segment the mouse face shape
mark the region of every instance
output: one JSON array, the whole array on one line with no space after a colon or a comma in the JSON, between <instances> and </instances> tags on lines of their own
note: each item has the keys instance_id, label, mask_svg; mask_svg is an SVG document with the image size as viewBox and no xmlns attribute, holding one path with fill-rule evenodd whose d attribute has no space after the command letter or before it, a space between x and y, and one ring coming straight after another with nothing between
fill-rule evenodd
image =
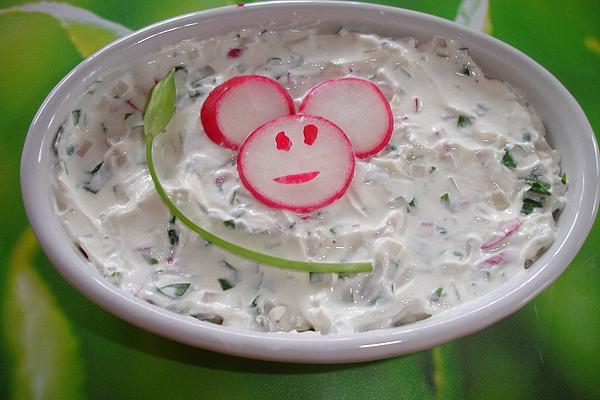
<instances>
[{"instance_id":1,"label":"mouse face shape","mask_svg":"<svg viewBox=\"0 0 600 400\"><path fill-rule=\"evenodd\" d=\"M353 148L347 136L339 127L327 120L316 116L300 115L290 115L273 120L256 129L245 141L240 149L237 165L241 180L257 199L272 207L302 212L308 212L326 206L341 197L349 185L354 174L355 160Z\"/></svg>"},{"instance_id":2,"label":"mouse face shape","mask_svg":"<svg viewBox=\"0 0 600 400\"><path fill-rule=\"evenodd\" d=\"M237 166L242 183L258 200L271 207L307 212L326 206L341 197L349 186L355 167L355 157L366 158L375 154L385 147L392 134L394 120L390 105L380 89L374 84L366 80L352 77L328 80L312 88L302 101L299 111L302 115L294 115L293 101L282 86L278 82L263 76L249 75L235 77L221 84L210 93L201 108L201 120L207 136L216 143L235 150L240 149ZM245 135L255 129L250 135Z\"/></svg>"}]
</instances>

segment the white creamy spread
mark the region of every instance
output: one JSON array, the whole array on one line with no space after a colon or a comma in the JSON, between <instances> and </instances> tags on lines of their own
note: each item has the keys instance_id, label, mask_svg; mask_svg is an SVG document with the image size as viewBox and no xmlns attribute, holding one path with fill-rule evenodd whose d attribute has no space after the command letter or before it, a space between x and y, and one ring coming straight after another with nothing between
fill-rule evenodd
<instances>
[{"instance_id":1,"label":"white creamy spread","mask_svg":"<svg viewBox=\"0 0 600 400\"><path fill-rule=\"evenodd\" d=\"M524 97L504 82L487 78L457 41L437 38L423 44L411 39L393 39L341 30L334 34L320 34L315 31L244 31L200 41L190 39L160 50L143 60L124 60L128 64L93 83L57 134L53 184L57 212L76 246L110 281L138 298L179 313L225 325L265 331L318 331L325 333L362 331L396 326L420 320L489 292L521 273L554 241L555 218L563 207L566 188L556 152L545 142L543 125ZM367 160L357 159L354 179L344 196L331 205L306 215L267 207L252 197L239 180L235 152L209 141L199 120L199 111L208 92L231 77L251 74L270 76L287 89L297 105L311 88L327 79L352 76L370 80L382 90L392 106L395 128L386 148ZM156 140L154 157L163 185L180 208L197 223L223 237L256 250L292 259L327 261L374 261L374 272L350 276L289 271L261 265L234 256L203 240L172 217L156 192L146 167L142 113L152 86L176 66L177 110L165 133Z\"/></svg>"}]
</instances>

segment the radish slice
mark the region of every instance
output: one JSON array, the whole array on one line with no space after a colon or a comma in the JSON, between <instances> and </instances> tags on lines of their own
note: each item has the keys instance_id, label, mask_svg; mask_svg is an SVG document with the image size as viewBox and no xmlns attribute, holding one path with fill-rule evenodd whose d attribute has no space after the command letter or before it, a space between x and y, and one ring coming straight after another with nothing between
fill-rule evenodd
<instances>
[{"instance_id":1,"label":"radish slice","mask_svg":"<svg viewBox=\"0 0 600 400\"><path fill-rule=\"evenodd\" d=\"M328 119L337 125L348 135L358 158L365 158L375 154L386 146L391 137L394 122L390 104L378 87L369 81L357 78L344 78L325 81L313 88L304 99L299 110L300 114L316 115Z\"/></svg>"},{"instance_id":2,"label":"radish slice","mask_svg":"<svg viewBox=\"0 0 600 400\"><path fill-rule=\"evenodd\" d=\"M522 224L520 220L516 219L506 224L502 228L502 233L497 233L481 245L480 248L486 250L496 246L505 239L509 237L517 231Z\"/></svg>"},{"instance_id":3,"label":"radish slice","mask_svg":"<svg viewBox=\"0 0 600 400\"><path fill-rule=\"evenodd\" d=\"M215 143L232 149L237 150L249 133L268 121L281 116L294 114L294 107L292 99L284 88L277 82L264 76L248 75L233 78L216 87L207 97L202 107L200 117L207 136Z\"/></svg>"},{"instance_id":4,"label":"radish slice","mask_svg":"<svg viewBox=\"0 0 600 400\"><path fill-rule=\"evenodd\" d=\"M237 161L237 166L242 183L258 200L271 207L287 209L300 212L310 212L330 204L341 197L349 186L354 173L355 163L354 151L348 137L338 126L321 117L305 115L289 115L270 121L258 128L247 137L240 149Z\"/></svg>"}]
</instances>

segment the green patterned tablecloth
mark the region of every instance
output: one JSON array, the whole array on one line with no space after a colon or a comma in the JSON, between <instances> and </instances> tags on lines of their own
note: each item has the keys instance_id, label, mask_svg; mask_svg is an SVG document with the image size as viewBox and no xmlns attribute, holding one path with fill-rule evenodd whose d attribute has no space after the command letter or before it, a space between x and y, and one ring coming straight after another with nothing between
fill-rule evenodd
<instances>
[{"instance_id":1,"label":"green patterned tablecloth","mask_svg":"<svg viewBox=\"0 0 600 400\"><path fill-rule=\"evenodd\" d=\"M600 399L600 225L597 220L591 234L575 261L557 282L518 313L481 332L428 351L378 362L335 366L294 365L247 360L192 348L160 337L134 327L95 306L61 279L35 242L24 213L20 195L18 177L20 152L32 117L49 91L66 73L96 49L125 33L171 16L227 4L220 0L145 0L125 1L75 0L68 3L26 3L19 1L0 1L0 139L0 187L2 200L0 239L0 398L77 399L199 398L204 399L406 399ZM582 105L596 131L600 133L600 2L593 0L564 1L480 0L387 0L388 4L414 9L458 21L484 31L524 51L558 77Z\"/></svg>"}]
</instances>

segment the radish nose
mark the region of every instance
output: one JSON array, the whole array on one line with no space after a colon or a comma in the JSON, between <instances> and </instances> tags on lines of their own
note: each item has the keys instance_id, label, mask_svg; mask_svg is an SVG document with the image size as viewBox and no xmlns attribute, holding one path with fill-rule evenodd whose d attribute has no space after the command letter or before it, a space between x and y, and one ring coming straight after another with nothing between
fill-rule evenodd
<instances>
[{"instance_id":1,"label":"radish nose","mask_svg":"<svg viewBox=\"0 0 600 400\"><path fill-rule=\"evenodd\" d=\"M292 143L288 136L282 131L281 131L275 136L276 148L279 150L290 151L292 144Z\"/></svg>"},{"instance_id":2,"label":"radish nose","mask_svg":"<svg viewBox=\"0 0 600 400\"><path fill-rule=\"evenodd\" d=\"M318 133L318 129L315 125L311 124L309 124L304 127L303 131L304 135L304 143L310 145L312 145L316 140Z\"/></svg>"}]
</instances>

